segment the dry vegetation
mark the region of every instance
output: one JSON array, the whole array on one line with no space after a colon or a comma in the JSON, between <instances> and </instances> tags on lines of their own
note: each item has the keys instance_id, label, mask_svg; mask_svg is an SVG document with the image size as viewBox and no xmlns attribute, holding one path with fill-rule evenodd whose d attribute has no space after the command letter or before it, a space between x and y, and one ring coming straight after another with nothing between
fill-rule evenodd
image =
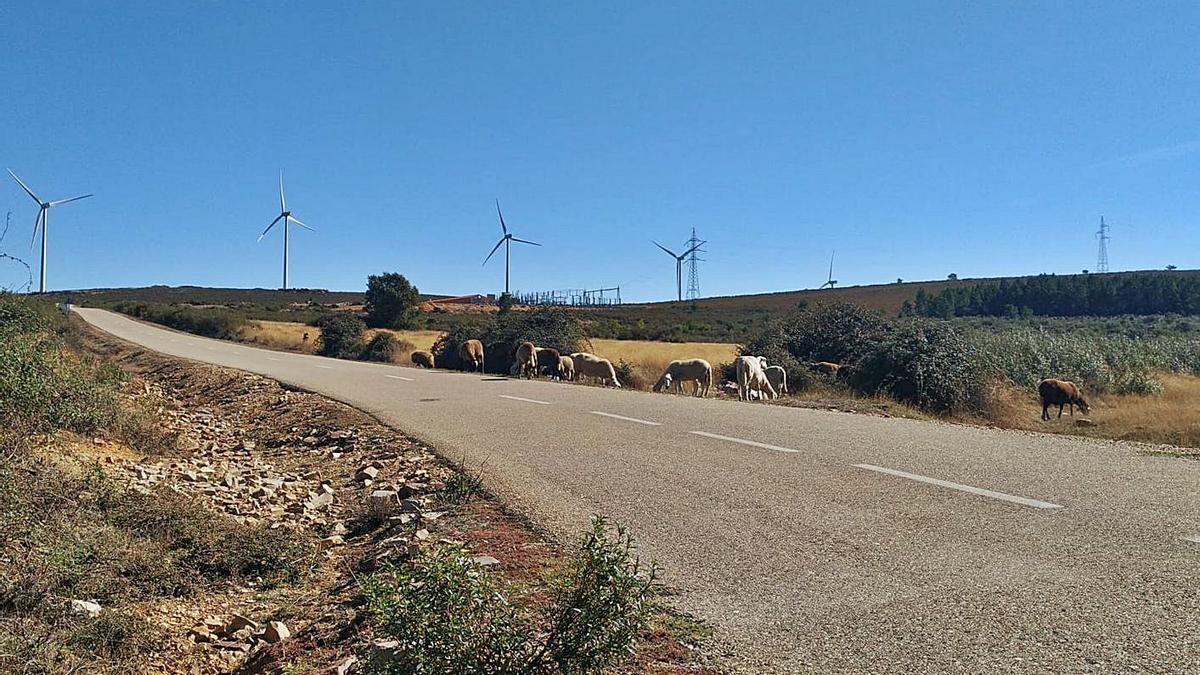
<instances>
[{"instance_id":1,"label":"dry vegetation","mask_svg":"<svg viewBox=\"0 0 1200 675\"><path fill-rule=\"evenodd\" d=\"M316 352L316 340L320 334L320 329L302 323L275 321L251 321L239 330L239 339L244 342L260 345L268 348L309 353ZM440 335L441 331L423 330L404 330L368 329L364 335L364 341L370 341L377 333L389 333L413 346L398 353L397 363L409 364L409 353L415 350L429 350ZM304 340L304 334L308 334L308 341Z\"/></svg>"}]
</instances>

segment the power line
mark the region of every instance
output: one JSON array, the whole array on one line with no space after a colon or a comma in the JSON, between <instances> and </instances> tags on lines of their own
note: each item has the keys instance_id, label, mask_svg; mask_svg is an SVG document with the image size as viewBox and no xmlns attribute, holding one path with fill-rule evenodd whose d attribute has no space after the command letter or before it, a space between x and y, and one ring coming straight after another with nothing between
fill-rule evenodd
<instances>
[{"instance_id":1,"label":"power line","mask_svg":"<svg viewBox=\"0 0 1200 675\"><path fill-rule=\"evenodd\" d=\"M1098 251L1097 272L1103 273L1109 271L1109 264L1107 242L1111 238L1108 234L1109 226L1106 224L1103 216L1101 216L1100 223L1100 228L1096 234L1099 241Z\"/></svg>"},{"instance_id":2,"label":"power line","mask_svg":"<svg viewBox=\"0 0 1200 675\"><path fill-rule=\"evenodd\" d=\"M706 252L698 246L703 242L698 237L695 228L692 228L691 237L686 244L687 248L692 249L687 258L686 264L688 265L688 280L687 299L692 300L699 299L700 293L698 263L705 260L698 257L698 253Z\"/></svg>"}]
</instances>

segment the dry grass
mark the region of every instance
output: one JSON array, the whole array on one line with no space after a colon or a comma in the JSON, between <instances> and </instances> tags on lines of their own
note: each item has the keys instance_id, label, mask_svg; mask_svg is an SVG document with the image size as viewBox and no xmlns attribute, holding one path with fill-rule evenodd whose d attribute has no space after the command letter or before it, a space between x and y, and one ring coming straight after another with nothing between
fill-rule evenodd
<instances>
[{"instance_id":1,"label":"dry grass","mask_svg":"<svg viewBox=\"0 0 1200 675\"><path fill-rule=\"evenodd\" d=\"M733 361L737 354L737 345L726 343L691 342L675 343L637 340L591 339L593 352L617 364L621 361L631 364L634 377L632 384L642 385L644 389L654 384L670 361L678 359L702 358L710 362L716 368L720 364Z\"/></svg>"},{"instance_id":2,"label":"dry grass","mask_svg":"<svg viewBox=\"0 0 1200 675\"><path fill-rule=\"evenodd\" d=\"M1200 376L1165 374L1158 376L1164 390L1158 395L1095 395L1087 397L1092 407L1087 416L1077 410L1073 418L1067 410L1061 419L1057 418L1057 407L1051 409L1052 419L1048 422L1040 420L1041 408L1035 393L1011 390L1001 395L992 421L1003 427L1092 437L1174 445L1183 448L1200 448L1200 417L1195 412L1200 409ZM1075 424L1080 419L1088 419L1093 424L1082 426ZM1196 451L1183 451L1175 454L1200 456Z\"/></svg>"},{"instance_id":3,"label":"dry grass","mask_svg":"<svg viewBox=\"0 0 1200 675\"><path fill-rule=\"evenodd\" d=\"M269 348L307 353L314 353L316 340L320 334L320 329L300 323L259 320L250 322L241 329L239 339L244 342L265 346ZM387 332L413 345L413 349L398 354L397 363L408 364L411 350L429 350L440 335L441 331L415 330L411 331L376 329L369 329L364 335L364 340L369 341L376 333ZM308 334L308 341L304 340L304 334Z\"/></svg>"}]
</instances>

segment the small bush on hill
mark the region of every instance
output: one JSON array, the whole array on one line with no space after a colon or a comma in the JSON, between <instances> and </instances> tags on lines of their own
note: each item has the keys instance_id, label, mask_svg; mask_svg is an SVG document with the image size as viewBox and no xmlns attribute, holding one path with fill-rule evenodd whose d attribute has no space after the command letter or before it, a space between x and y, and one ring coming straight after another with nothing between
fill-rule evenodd
<instances>
[{"instance_id":1,"label":"small bush on hill","mask_svg":"<svg viewBox=\"0 0 1200 675\"><path fill-rule=\"evenodd\" d=\"M366 329L365 323L358 317L347 312L337 312L321 317L312 324L320 330L320 335L317 341L317 353L323 356L339 358L356 358L363 350L363 334Z\"/></svg>"},{"instance_id":2,"label":"small bush on hill","mask_svg":"<svg viewBox=\"0 0 1200 675\"><path fill-rule=\"evenodd\" d=\"M457 548L442 548L408 566L367 580L363 587L379 631L399 643L386 657L368 663L368 672L418 675L448 673L551 675L565 673L598 673L627 654L649 618L656 570L643 570L632 552L631 538L621 529L611 536L604 519L594 517L592 530L585 535L577 554L553 580L546 603L523 598Z\"/></svg>"},{"instance_id":3,"label":"small bush on hill","mask_svg":"<svg viewBox=\"0 0 1200 675\"><path fill-rule=\"evenodd\" d=\"M417 321L417 308L420 301L419 291L403 275L396 273L386 273L379 275L369 275L368 286L365 297L366 322L370 327L401 329L415 328Z\"/></svg>"}]
</instances>

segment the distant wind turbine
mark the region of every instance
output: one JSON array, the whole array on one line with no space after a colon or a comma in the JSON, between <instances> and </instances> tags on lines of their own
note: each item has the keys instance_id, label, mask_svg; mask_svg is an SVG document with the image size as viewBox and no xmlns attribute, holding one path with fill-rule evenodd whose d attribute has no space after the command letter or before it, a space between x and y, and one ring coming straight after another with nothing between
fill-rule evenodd
<instances>
[{"instance_id":1,"label":"distant wind turbine","mask_svg":"<svg viewBox=\"0 0 1200 675\"><path fill-rule=\"evenodd\" d=\"M538 246L542 244L518 238L508 231L497 198L496 202L497 210L503 233L502 237L483 262L484 266L499 248L503 244L505 248L505 294L509 294L510 262L510 245L512 241Z\"/></svg>"},{"instance_id":2,"label":"distant wind turbine","mask_svg":"<svg viewBox=\"0 0 1200 675\"><path fill-rule=\"evenodd\" d=\"M263 232L258 238L259 243L273 227L280 221L284 221L283 250L283 290L288 290L289 245L289 224L293 223L305 229L316 231L311 227L306 225L293 216L291 211L287 210L284 193L283 175L281 170L280 175L280 203L281 213Z\"/></svg>"},{"instance_id":3,"label":"distant wind turbine","mask_svg":"<svg viewBox=\"0 0 1200 675\"><path fill-rule=\"evenodd\" d=\"M656 241L651 240L656 246L674 258L676 262L677 296L678 301L682 301L682 267L684 259L693 251L698 249L707 242L703 241L700 242L685 251L681 254L677 254L663 246Z\"/></svg>"},{"instance_id":4,"label":"distant wind turbine","mask_svg":"<svg viewBox=\"0 0 1200 675\"><path fill-rule=\"evenodd\" d=\"M46 292L47 235L47 215L50 208L93 196L92 194L46 202L39 198L12 170L8 169L9 173L24 190L39 206L39 210L35 220L35 224L31 241L31 247L37 238L39 226L41 230L42 236L41 245L41 259L39 293Z\"/></svg>"},{"instance_id":5,"label":"distant wind turbine","mask_svg":"<svg viewBox=\"0 0 1200 675\"><path fill-rule=\"evenodd\" d=\"M832 277L834 257L836 250L831 255L828 280L818 288L823 289L827 287L833 289L838 282Z\"/></svg>"}]
</instances>

